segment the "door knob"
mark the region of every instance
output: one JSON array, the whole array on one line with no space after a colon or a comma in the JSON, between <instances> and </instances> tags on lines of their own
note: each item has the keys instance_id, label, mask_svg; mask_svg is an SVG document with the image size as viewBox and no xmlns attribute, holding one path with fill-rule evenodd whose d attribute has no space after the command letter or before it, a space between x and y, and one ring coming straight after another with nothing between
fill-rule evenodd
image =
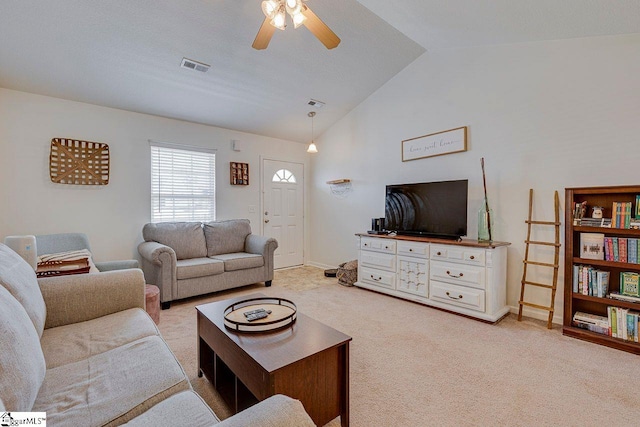
<instances>
[{"instance_id":1,"label":"door knob","mask_svg":"<svg viewBox=\"0 0 640 427\"><path fill-rule=\"evenodd\" d=\"M268 215L268 211L265 211L264 214L267 215Z\"/></svg>"},{"instance_id":2,"label":"door knob","mask_svg":"<svg viewBox=\"0 0 640 427\"><path fill-rule=\"evenodd\" d=\"M263 222L268 223L269 223L269 219L267 219Z\"/></svg>"}]
</instances>

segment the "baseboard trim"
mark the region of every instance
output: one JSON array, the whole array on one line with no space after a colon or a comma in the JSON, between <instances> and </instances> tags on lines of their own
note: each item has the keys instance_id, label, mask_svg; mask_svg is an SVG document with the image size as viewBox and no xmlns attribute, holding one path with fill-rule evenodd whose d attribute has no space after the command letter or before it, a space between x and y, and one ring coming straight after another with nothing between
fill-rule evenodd
<instances>
[{"instance_id":1,"label":"baseboard trim","mask_svg":"<svg viewBox=\"0 0 640 427\"><path fill-rule=\"evenodd\" d=\"M541 320L546 322L548 319L548 313L547 311L529 307L523 307L523 316L532 318L537 320ZM562 314L560 314L556 311L554 311L554 315L552 321L553 324L562 325L563 321ZM510 312L517 315L519 311L519 306L510 306Z\"/></svg>"},{"instance_id":2,"label":"baseboard trim","mask_svg":"<svg viewBox=\"0 0 640 427\"><path fill-rule=\"evenodd\" d=\"M305 266L318 267L316 268L327 269L334 269L338 268L337 266L333 266L319 263L313 262L309 262L305 263Z\"/></svg>"}]
</instances>

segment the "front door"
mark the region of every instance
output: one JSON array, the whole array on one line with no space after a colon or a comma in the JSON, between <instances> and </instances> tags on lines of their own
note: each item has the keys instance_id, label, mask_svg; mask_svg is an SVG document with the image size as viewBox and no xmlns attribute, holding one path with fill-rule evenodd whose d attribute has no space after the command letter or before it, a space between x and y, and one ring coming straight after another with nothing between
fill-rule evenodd
<instances>
[{"instance_id":1,"label":"front door","mask_svg":"<svg viewBox=\"0 0 640 427\"><path fill-rule=\"evenodd\" d=\"M278 247L274 255L274 268L282 268L303 265L303 253L304 241L303 234L304 214L303 199L304 177L304 164L263 159L263 174L262 178L263 188L263 235L275 238L278 242Z\"/></svg>"}]
</instances>

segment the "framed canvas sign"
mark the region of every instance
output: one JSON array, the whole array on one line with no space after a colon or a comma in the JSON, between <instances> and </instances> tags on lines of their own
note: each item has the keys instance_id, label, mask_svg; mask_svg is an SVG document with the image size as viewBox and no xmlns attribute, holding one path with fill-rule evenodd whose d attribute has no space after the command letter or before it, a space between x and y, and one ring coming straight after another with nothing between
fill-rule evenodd
<instances>
[{"instance_id":1,"label":"framed canvas sign","mask_svg":"<svg viewBox=\"0 0 640 427\"><path fill-rule=\"evenodd\" d=\"M467 151L467 126L457 128L426 135L402 141L402 162L406 161L464 151Z\"/></svg>"}]
</instances>

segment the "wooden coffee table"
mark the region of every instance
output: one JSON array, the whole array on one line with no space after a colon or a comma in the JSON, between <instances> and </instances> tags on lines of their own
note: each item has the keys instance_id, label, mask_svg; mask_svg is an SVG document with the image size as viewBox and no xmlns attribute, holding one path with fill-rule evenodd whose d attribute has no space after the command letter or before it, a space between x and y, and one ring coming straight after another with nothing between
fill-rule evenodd
<instances>
[{"instance_id":1,"label":"wooden coffee table","mask_svg":"<svg viewBox=\"0 0 640 427\"><path fill-rule=\"evenodd\" d=\"M198 376L205 375L236 413L275 394L283 394L301 401L309 415L319 427L340 416L342 426L349 426L349 343L352 338L299 312L295 323L283 329L257 333L235 332L224 327L224 310L231 304L245 299L266 296L261 294L253 294L197 306L198 340Z\"/></svg>"}]
</instances>

